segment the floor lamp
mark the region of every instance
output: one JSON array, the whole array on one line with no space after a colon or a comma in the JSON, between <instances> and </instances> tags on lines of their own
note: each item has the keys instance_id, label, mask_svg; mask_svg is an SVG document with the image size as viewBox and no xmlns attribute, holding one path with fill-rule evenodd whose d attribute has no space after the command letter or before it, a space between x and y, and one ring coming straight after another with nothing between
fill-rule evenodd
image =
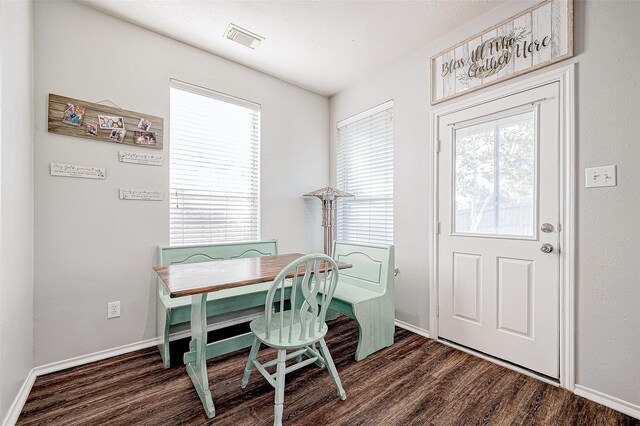
<instances>
[{"instance_id":1,"label":"floor lamp","mask_svg":"<svg viewBox=\"0 0 640 426\"><path fill-rule=\"evenodd\" d=\"M331 187L326 187L303 195L306 197L318 197L322 202L322 210L323 214L322 219L322 225L324 229L324 253L331 257L332 254L332 246L334 235L334 228L337 222L336 213L337 215L337 199L343 197L355 197L352 195Z\"/></svg>"}]
</instances>

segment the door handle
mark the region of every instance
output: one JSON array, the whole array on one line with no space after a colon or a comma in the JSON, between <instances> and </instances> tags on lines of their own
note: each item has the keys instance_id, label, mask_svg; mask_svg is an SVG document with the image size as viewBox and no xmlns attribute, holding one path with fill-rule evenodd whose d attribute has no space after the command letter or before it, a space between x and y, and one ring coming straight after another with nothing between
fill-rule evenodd
<instances>
[{"instance_id":1,"label":"door handle","mask_svg":"<svg viewBox=\"0 0 640 426\"><path fill-rule=\"evenodd\" d=\"M545 243L541 246L540 250L544 253L550 253L553 251L553 247L551 244Z\"/></svg>"}]
</instances>

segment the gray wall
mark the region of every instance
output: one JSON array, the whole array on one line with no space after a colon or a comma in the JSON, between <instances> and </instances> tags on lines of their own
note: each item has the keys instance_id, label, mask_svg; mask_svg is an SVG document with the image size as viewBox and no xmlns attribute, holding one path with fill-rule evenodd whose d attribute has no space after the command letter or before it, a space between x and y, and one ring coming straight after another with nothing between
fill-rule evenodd
<instances>
[{"instance_id":1,"label":"gray wall","mask_svg":"<svg viewBox=\"0 0 640 426\"><path fill-rule=\"evenodd\" d=\"M640 223L638 219L640 210L640 83L637 72L640 68L640 57L633 47L640 43L640 1L618 1L612 2L590 1L576 3L577 93L578 198L577 245L577 383L640 406L640 260ZM584 167L618 164L618 186L614 188L584 189Z\"/></svg>"},{"instance_id":2,"label":"gray wall","mask_svg":"<svg viewBox=\"0 0 640 426\"><path fill-rule=\"evenodd\" d=\"M302 194L326 185L328 180L328 99L160 35L113 18L74 2L38 1L35 7L35 104L36 108L35 141L35 365L41 365L141 341L155 337L155 307L154 278L155 246L168 243L168 203L169 145L167 137L163 151L165 166L155 167L126 164L117 162L117 151L121 149L158 153L157 151L47 133L47 95L53 93L94 102L109 99L123 108L165 117L165 135L169 130L169 79L174 78L260 103L262 107L261 204L262 238L279 238L281 252L322 250L320 206L312 200L303 200ZM51 177L48 172L50 162L56 162L107 167L107 180L97 180ZM118 200L118 187L146 188L165 191L165 202L122 201ZM107 301L121 300L121 318L106 320Z\"/></svg>"},{"instance_id":3,"label":"gray wall","mask_svg":"<svg viewBox=\"0 0 640 426\"><path fill-rule=\"evenodd\" d=\"M638 363L640 348L640 261L640 226L637 217L640 210L639 124L640 110L640 83L636 75L640 65L640 59L634 47L640 42L640 1L575 1L575 58L567 62L577 62L577 180L577 279L576 380L578 384L634 404L640 405L640 369ZM336 122L390 99L395 99L394 123L395 163L395 223L396 263L401 272L396 281L396 318L423 329L429 328L428 298L432 240L430 146L429 59L432 55L524 9L535 2L509 2L368 77L331 98L330 105L331 140L331 179L335 182L335 126ZM584 190L584 168L589 166L618 164L618 187Z\"/></svg>"},{"instance_id":4,"label":"gray wall","mask_svg":"<svg viewBox=\"0 0 640 426\"><path fill-rule=\"evenodd\" d=\"M4 420L8 410L33 366L33 55L32 51L33 11L32 1L18 1L0 2L0 60L1 64L0 99L1 112L0 125L0 201L1 208L0 247L0 421Z\"/></svg>"}]
</instances>

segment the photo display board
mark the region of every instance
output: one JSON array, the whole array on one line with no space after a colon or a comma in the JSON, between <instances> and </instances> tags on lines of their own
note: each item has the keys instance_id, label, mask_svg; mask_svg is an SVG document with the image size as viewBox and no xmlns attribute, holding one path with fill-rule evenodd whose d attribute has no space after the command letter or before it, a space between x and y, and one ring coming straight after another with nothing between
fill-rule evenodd
<instances>
[{"instance_id":1,"label":"photo display board","mask_svg":"<svg viewBox=\"0 0 640 426\"><path fill-rule=\"evenodd\" d=\"M160 117L150 115L52 94L49 94L48 131L52 133L89 139L147 148L162 149L163 145L163 136L164 120Z\"/></svg>"}]
</instances>

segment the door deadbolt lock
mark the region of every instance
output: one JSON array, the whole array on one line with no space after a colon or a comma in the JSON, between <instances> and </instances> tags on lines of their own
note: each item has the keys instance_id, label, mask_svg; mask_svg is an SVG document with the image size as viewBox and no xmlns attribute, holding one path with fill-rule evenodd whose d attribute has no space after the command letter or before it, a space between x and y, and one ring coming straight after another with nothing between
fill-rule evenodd
<instances>
[{"instance_id":1,"label":"door deadbolt lock","mask_svg":"<svg viewBox=\"0 0 640 426\"><path fill-rule=\"evenodd\" d=\"M548 223L543 223L541 226L541 231L545 233L550 233L554 231L554 227L552 224Z\"/></svg>"},{"instance_id":2,"label":"door deadbolt lock","mask_svg":"<svg viewBox=\"0 0 640 426\"><path fill-rule=\"evenodd\" d=\"M545 243L541 246L540 250L544 253L550 253L553 251L553 247L551 244Z\"/></svg>"}]
</instances>

